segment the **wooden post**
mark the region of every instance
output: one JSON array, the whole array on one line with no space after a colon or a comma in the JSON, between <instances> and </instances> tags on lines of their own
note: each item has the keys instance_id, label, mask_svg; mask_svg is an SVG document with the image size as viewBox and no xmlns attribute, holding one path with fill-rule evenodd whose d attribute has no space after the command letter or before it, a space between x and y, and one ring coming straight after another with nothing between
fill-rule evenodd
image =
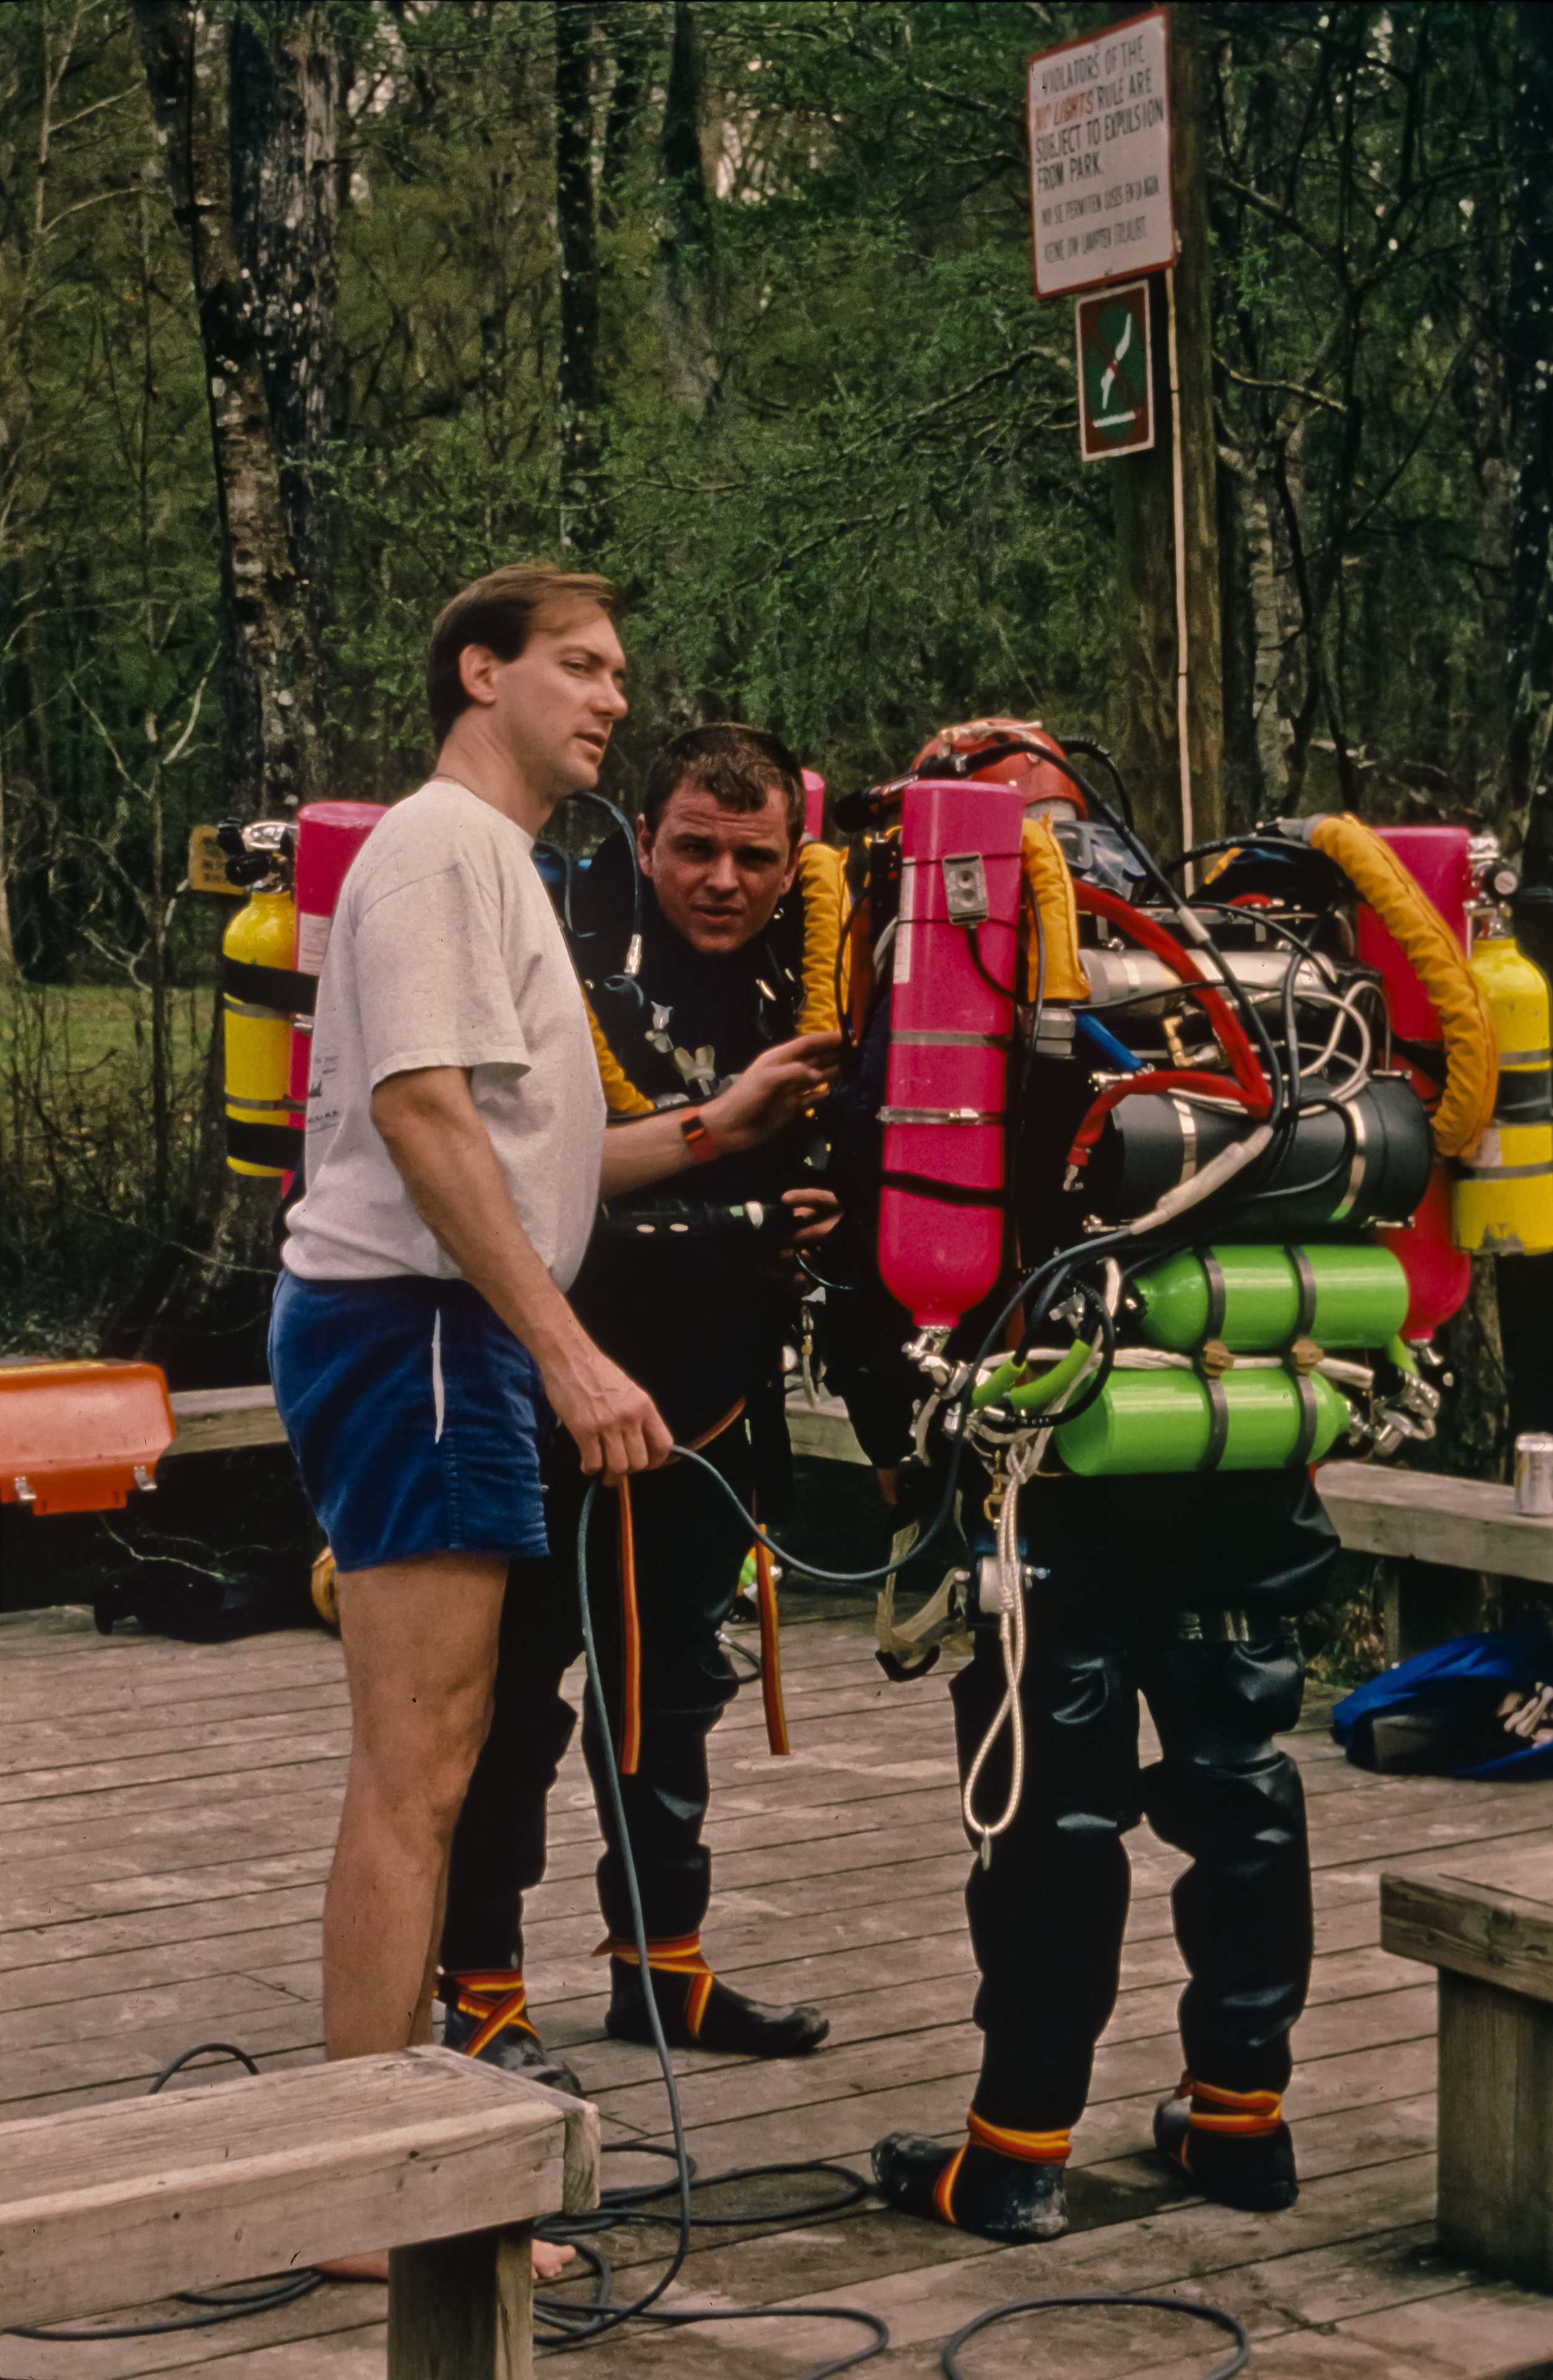
<instances>
[{"instance_id":1,"label":"wooden post","mask_svg":"<svg viewBox=\"0 0 1553 2380\"><path fill-rule=\"evenodd\" d=\"M1381 1878L1381 1939L1384 1949L1438 1969L1438 2240L1443 2252L1469 2265L1535 2289L1553 2288L1553 1905L1449 1876L1413 1874Z\"/></svg>"},{"instance_id":2,"label":"wooden post","mask_svg":"<svg viewBox=\"0 0 1553 2380\"><path fill-rule=\"evenodd\" d=\"M387 2380L533 2380L531 2225L521 2225L394 2250L390 2254Z\"/></svg>"},{"instance_id":3,"label":"wooden post","mask_svg":"<svg viewBox=\"0 0 1553 2380\"><path fill-rule=\"evenodd\" d=\"M1226 831L1222 783L1223 707L1217 504L1217 448L1212 403L1209 262L1202 133L1203 74L1195 39L1195 6L1172 0L1169 12L1173 210L1181 254L1168 296L1165 275L1154 275L1150 288L1156 421L1173 426L1180 443L1160 435L1153 451L1109 462L1117 543L1114 740L1134 794L1141 833L1161 856L1182 849L1182 792L1189 783L1195 838L1208 840ZM1183 585L1178 626L1176 571L1179 518ZM1113 0L1112 16L1120 20L1136 13L1135 0ZM1179 718L1185 710L1188 765L1183 767Z\"/></svg>"}]
</instances>

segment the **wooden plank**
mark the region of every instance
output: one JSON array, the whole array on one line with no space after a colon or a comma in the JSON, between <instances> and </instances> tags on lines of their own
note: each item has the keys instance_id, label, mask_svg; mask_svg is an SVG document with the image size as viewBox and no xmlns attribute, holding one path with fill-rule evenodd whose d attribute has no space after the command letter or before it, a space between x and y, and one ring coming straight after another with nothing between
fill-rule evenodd
<instances>
[{"instance_id":1,"label":"wooden plank","mask_svg":"<svg viewBox=\"0 0 1553 2380\"><path fill-rule=\"evenodd\" d=\"M1342 1462L1325 1465L1316 1474L1318 1491L1345 1547L1359 1551L1415 1559L1553 1584L1553 1518L1517 1515L1511 1486Z\"/></svg>"},{"instance_id":2,"label":"wooden plank","mask_svg":"<svg viewBox=\"0 0 1553 2380\"><path fill-rule=\"evenodd\" d=\"M285 1432L275 1407L273 1390L267 1386L176 1392L169 1397L177 1427L176 1435L162 1459L165 1461L177 1456L285 1443Z\"/></svg>"},{"instance_id":3,"label":"wooden plank","mask_svg":"<svg viewBox=\"0 0 1553 2380\"><path fill-rule=\"evenodd\" d=\"M1545 2002L1553 2002L1553 1905L1437 1874L1388 1874L1381 1877L1381 1941L1395 1956L1441 1967Z\"/></svg>"},{"instance_id":4,"label":"wooden plank","mask_svg":"<svg viewBox=\"0 0 1553 2380\"><path fill-rule=\"evenodd\" d=\"M1543 2290L1553 2289L1553 2012L1548 2001L1444 1968L1439 1976L1438 2229L1445 2250L1481 2269Z\"/></svg>"},{"instance_id":5,"label":"wooden plank","mask_svg":"<svg viewBox=\"0 0 1553 2380\"><path fill-rule=\"evenodd\" d=\"M0 2126L0 2322L50 2322L123 2301L127 2281L148 2295L286 2266L301 2254L328 2257L454 2236L492 2223L527 2222L564 2204L567 2121L582 2135L598 2120L592 2110L443 2050L419 2050L174 2093ZM588 2163L585 2144L573 2160L578 2172Z\"/></svg>"},{"instance_id":6,"label":"wooden plank","mask_svg":"<svg viewBox=\"0 0 1553 2380\"><path fill-rule=\"evenodd\" d=\"M528 2226L397 2249L391 2253L387 2350L387 2380L531 2380L533 2368L531 2228Z\"/></svg>"}]
</instances>

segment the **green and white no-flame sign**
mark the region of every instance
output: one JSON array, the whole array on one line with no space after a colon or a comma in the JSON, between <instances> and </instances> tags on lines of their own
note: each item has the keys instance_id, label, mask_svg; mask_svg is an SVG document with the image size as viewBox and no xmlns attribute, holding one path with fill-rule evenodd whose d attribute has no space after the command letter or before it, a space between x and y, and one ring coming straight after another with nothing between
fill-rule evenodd
<instances>
[{"instance_id":1,"label":"green and white no-flame sign","mask_svg":"<svg viewBox=\"0 0 1553 2380\"><path fill-rule=\"evenodd\" d=\"M1080 409L1081 457L1086 461L1151 449L1155 443L1148 283L1142 281L1078 298L1075 307Z\"/></svg>"}]
</instances>

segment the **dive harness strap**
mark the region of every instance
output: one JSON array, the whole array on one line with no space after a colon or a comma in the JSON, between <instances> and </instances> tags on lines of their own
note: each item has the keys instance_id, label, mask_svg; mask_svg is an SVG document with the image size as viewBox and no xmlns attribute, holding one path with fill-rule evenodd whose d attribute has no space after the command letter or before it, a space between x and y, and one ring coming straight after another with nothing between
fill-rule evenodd
<instances>
[{"instance_id":1,"label":"dive harness strap","mask_svg":"<svg viewBox=\"0 0 1553 2380\"><path fill-rule=\"evenodd\" d=\"M953 2187L969 2148L976 2143L1000 2155L1028 2163L1065 2164L1072 2154L1071 2127L1040 2131L1023 2131L993 2125L971 2110L967 2110L967 2138L940 2171L933 2192L934 2205L942 2222L953 2228L957 2222L952 2207Z\"/></svg>"},{"instance_id":2,"label":"dive harness strap","mask_svg":"<svg viewBox=\"0 0 1553 2380\"><path fill-rule=\"evenodd\" d=\"M313 1015L320 979L314 975L223 957L221 985L227 1003L290 1015Z\"/></svg>"},{"instance_id":3,"label":"dive harness strap","mask_svg":"<svg viewBox=\"0 0 1553 2380\"><path fill-rule=\"evenodd\" d=\"M1189 2126L1195 2131L1249 2138L1266 2137L1277 2131L1282 2122L1280 2092L1269 2090L1236 2093L1207 2084L1184 2073L1173 2095L1176 2099L1191 2098Z\"/></svg>"},{"instance_id":4,"label":"dive harness strap","mask_svg":"<svg viewBox=\"0 0 1553 2380\"><path fill-rule=\"evenodd\" d=\"M687 1979L688 1984L684 2012L685 2025L693 2039L697 2038L716 1977L701 1951L698 1929L686 1936L647 1941L649 1972ZM635 1940L609 1936L597 1948L592 1955L639 1967L638 1953Z\"/></svg>"},{"instance_id":5,"label":"dive harness strap","mask_svg":"<svg viewBox=\"0 0 1553 2380\"><path fill-rule=\"evenodd\" d=\"M641 1636L630 1481L624 1478L616 1488L617 1502L621 1614L621 1701L618 1767L621 1776L638 1773L641 1743ZM782 1688L778 1606L770 1556L758 1539L755 1546L760 1633L762 1698L770 1752L776 1756L791 1753ZM741 1419L746 1401L743 1399L688 1446L699 1452Z\"/></svg>"},{"instance_id":6,"label":"dive harness strap","mask_svg":"<svg viewBox=\"0 0 1553 2380\"><path fill-rule=\"evenodd\" d=\"M293 1125L249 1122L228 1115L225 1123L225 1149L229 1159L285 1172L294 1171L301 1161L302 1135Z\"/></svg>"},{"instance_id":7,"label":"dive harness strap","mask_svg":"<svg viewBox=\"0 0 1553 2380\"><path fill-rule=\"evenodd\" d=\"M527 2012L527 1989L521 1972L510 1969L488 1971L441 1971L438 1981L438 1995L445 2005L477 2021L477 2030L464 2047L463 2055L477 2057L503 2031L512 2026L538 2040L536 2030Z\"/></svg>"},{"instance_id":8,"label":"dive harness strap","mask_svg":"<svg viewBox=\"0 0 1553 2380\"><path fill-rule=\"evenodd\" d=\"M882 1184L939 1204L988 1209L1001 1208L1005 1201L1002 1185L991 1189L957 1184L913 1172L885 1169L880 1178Z\"/></svg>"}]
</instances>

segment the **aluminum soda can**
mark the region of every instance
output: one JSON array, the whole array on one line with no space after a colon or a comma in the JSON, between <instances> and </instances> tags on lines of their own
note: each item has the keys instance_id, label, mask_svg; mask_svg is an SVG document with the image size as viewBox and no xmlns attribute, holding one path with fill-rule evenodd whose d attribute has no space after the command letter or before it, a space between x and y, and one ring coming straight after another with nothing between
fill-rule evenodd
<instances>
[{"instance_id":1,"label":"aluminum soda can","mask_svg":"<svg viewBox=\"0 0 1553 2380\"><path fill-rule=\"evenodd\" d=\"M1516 1512L1532 1516L1553 1517L1553 1434L1523 1433L1515 1439L1514 1499Z\"/></svg>"}]
</instances>

